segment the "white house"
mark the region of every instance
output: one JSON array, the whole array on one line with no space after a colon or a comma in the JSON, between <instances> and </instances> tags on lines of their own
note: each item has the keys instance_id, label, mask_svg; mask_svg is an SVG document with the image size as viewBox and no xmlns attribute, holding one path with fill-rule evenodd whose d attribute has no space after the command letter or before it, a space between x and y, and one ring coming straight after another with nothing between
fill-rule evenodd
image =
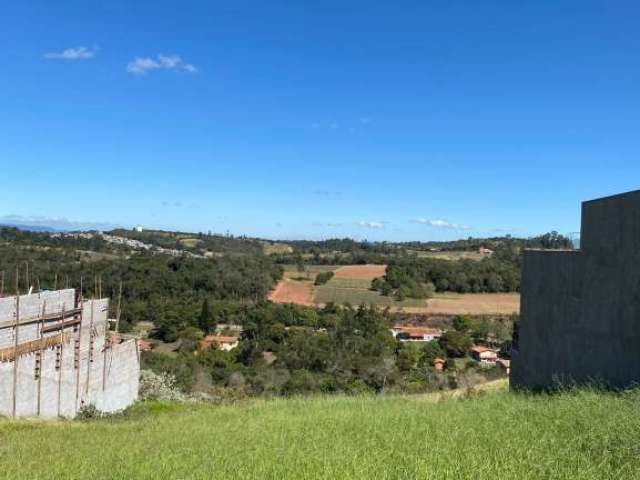
<instances>
[{"instance_id":1,"label":"white house","mask_svg":"<svg viewBox=\"0 0 640 480\"><path fill-rule=\"evenodd\" d=\"M471 348L471 354L474 359L481 363L491 364L495 364L498 360L498 356L496 352L488 348L481 346L475 346Z\"/></svg>"},{"instance_id":2,"label":"white house","mask_svg":"<svg viewBox=\"0 0 640 480\"><path fill-rule=\"evenodd\" d=\"M390 331L395 338L401 341L428 342L440 338L443 332L439 329L425 327L403 326L394 326Z\"/></svg>"}]
</instances>

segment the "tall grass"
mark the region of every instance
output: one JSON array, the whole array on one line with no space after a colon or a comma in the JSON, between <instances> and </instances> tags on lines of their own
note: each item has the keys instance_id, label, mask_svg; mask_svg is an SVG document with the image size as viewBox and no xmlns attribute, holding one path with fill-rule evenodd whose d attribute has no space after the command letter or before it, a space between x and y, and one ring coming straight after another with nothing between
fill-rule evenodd
<instances>
[{"instance_id":1,"label":"tall grass","mask_svg":"<svg viewBox=\"0 0 640 480\"><path fill-rule=\"evenodd\" d=\"M154 404L145 407L146 413L118 419L83 422L0 421L0 477L16 479L116 478L129 479L195 478L200 479L546 479L640 479L640 393L620 395L593 391L570 392L554 395L518 395L501 391L477 397L434 402L432 397L338 397L299 399L257 400L230 406L191 406L179 407Z\"/></svg>"}]
</instances>

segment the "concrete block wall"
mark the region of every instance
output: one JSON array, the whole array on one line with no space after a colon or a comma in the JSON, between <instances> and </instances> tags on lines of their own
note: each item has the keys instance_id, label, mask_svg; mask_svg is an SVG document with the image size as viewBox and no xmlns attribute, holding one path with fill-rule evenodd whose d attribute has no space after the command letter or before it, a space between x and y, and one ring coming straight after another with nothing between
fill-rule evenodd
<instances>
[{"instance_id":1,"label":"concrete block wall","mask_svg":"<svg viewBox=\"0 0 640 480\"><path fill-rule=\"evenodd\" d=\"M511 383L514 388L539 389L550 389L562 384L602 383L615 388L625 388L640 383L640 191L584 202L582 216L581 251L572 252L525 251L523 258L519 342L512 355Z\"/></svg>"},{"instance_id":2,"label":"concrete block wall","mask_svg":"<svg viewBox=\"0 0 640 480\"><path fill-rule=\"evenodd\" d=\"M17 333L19 345L46 337L56 337L65 339L58 345L20 355L14 360L0 362L0 415L51 418L59 416L73 418L81 407L92 405L103 411L111 412L123 409L137 399L139 375L139 359L136 339L112 345L106 341L108 305L108 299L83 301L81 324L43 333L41 328L61 323L60 319L32 322L43 314L53 314L71 310L76 306L74 289L19 296L19 324L16 328L16 297L0 298L0 348L11 348L15 345ZM36 367L38 356L40 357L40 370L38 376Z\"/></svg>"}]
</instances>

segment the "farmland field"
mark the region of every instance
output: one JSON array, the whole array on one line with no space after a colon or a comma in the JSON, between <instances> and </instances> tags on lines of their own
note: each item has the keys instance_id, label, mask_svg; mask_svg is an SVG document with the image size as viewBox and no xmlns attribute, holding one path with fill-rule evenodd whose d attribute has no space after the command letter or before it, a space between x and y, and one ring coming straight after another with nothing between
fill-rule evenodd
<instances>
[{"instance_id":1,"label":"farmland field","mask_svg":"<svg viewBox=\"0 0 640 480\"><path fill-rule=\"evenodd\" d=\"M455 315L464 314L510 314L519 312L520 306L520 295L517 293L495 293L473 294L439 293L433 298L428 300L426 307L416 308L409 307L404 310L415 313Z\"/></svg>"},{"instance_id":2,"label":"farmland field","mask_svg":"<svg viewBox=\"0 0 640 480\"><path fill-rule=\"evenodd\" d=\"M386 265L346 265L348 266L343 266L335 270L335 278L356 279L363 279L371 281L375 278L384 276L386 271Z\"/></svg>"},{"instance_id":3,"label":"farmland field","mask_svg":"<svg viewBox=\"0 0 640 480\"><path fill-rule=\"evenodd\" d=\"M296 265L284 265L284 278L304 278L308 280L313 281L318 273L329 271L334 271L340 267L328 265L305 265L305 270L302 272L298 271Z\"/></svg>"},{"instance_id":4,"label":"farmland field","mask_svg":"<svg viewBox=\"0 0 640 480\"><path fill-rule=\"evenodd\" d=\"M372 304L381 307L403 308L407 307L418 308L426 308L426 301L422 299L409 299L399 302L388 296L383 296L379 292L361 288L350 288L336 287L333 280L322 286L315 287L314 303L322 305L330 302L340 304L348 303L354 306L362 304Z\"/></svg>"},{"instance_id":5,"label":"farmland field","mask_svg":"<svg viewBox=\"0 0 640 480\"><path fill-rule=\"evenodd\" d=\"M409 252L416 254L420 258L431 258L449 260L459 260L466 259L479 261L486 257L487 255L480 253L476 251L437 251L409 250Z\"/></svg>"},{"instance_id":6,"label":"farmland field","mask_svg":"<svg viewBox=\"0 0 640 480\"><path fill-rule=\"evenodd\" d=\"M459 399L443 394L408 396L319 397L241 401L233 405L179 404L141 403L125 417L83 422L55 421L0 420L2 451L0 458L0 478L17 480L86 478L93 479L343 479L350 480L391 479L499 480L504 479L555 480L631 480L639 478L640 392L617 393L583 390L550 395L512 394L504 388Z\"/></svg>"},{"instance_id":7,"label":"farmland field","mask_svg":"<svg viewBox=\"0 0 640 480\"><path fill-rule=\"evenodd\" d=\"M519 312L520 297L518 293L498 293L474 294L440 293L428 300L420 299L406 299L400 302L391 297L382 295L378 292L370 290L372 279L385 274L386 265L361 265L337 266L311 265L306 267L304 273L298 272L295 265L286 265L285 270L285 278L268 298L277 303L298 303L304 305L316 305L321 306L327 303L348 304L355 306L362 304L371 304L384 308L389 307L393 310L401 309L406 312L433 315L484 314L510 314ZM335 275L326 285L314 286L313 281L318 272L334 271Z\"/></svg>"},{"instance_id":8,"label":"farmland field","mask_svg":"<svg viewBox=\"0 0 640 480\"><path fill-rule=\"evenodd\" d=\"M371 280L366 279L352 278L339 278L335 277L330 280L329 284L335 288L349 289L347 288L356 289L369 289L371 286Z\"/></svg>"},{"instance_id":9,"label":"farmland field","mask_svg":"<svg viewBox=\"0 0 640 480\"><path fill-rule=\"evenodd\" d=\"M313 304L313 286L311 282L305 281L297 281L288 279L284 279L279 282L274 290L269 295L268 299L276 303L294 303L309 306Z\"/></svg>"}]
</instances>

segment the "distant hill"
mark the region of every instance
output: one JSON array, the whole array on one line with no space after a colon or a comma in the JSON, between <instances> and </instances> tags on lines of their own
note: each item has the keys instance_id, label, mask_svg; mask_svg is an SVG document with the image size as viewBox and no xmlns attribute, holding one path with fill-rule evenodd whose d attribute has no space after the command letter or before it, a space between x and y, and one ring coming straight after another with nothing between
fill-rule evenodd
<instances>
[{"instance_id":1,"label":"distant hill","mask_svg":"<svg viewBox=\"0 0 640 480\"><path fill-rule=\"evenodd\" d=\"M9 228L16 228L20 230L34 232L53 233L57 232L61 232L62 230L57 229L50 226L44 225L27 225L11 223L0 223L0 228L4 227Z\"/></svg>"}]
</instances>

